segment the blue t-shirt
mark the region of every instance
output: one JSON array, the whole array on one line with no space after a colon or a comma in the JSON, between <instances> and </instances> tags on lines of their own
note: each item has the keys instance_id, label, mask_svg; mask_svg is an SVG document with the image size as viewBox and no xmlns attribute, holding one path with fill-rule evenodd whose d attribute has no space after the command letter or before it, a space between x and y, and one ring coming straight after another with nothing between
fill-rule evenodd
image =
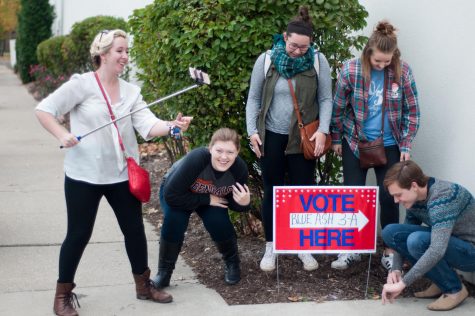
<instances>
[{"instance_id":1,"label":"blue t-shirt","mask_svg":"<svg viewBox=\"0 0 475 316\"><path fill-rule=\"evenodd\" d=\"M370 141L374 140L380 136L381 128L381 122L382 108L384 92L383 88L384 84L384 70L373 70L371 72L371 81L368 96L368 115L363 127L363 132L367 139ZM388 117L388 112L386 108L384 118L384 146L396 145L396 142L392 134Z\"/></svg>"}]
</instances>

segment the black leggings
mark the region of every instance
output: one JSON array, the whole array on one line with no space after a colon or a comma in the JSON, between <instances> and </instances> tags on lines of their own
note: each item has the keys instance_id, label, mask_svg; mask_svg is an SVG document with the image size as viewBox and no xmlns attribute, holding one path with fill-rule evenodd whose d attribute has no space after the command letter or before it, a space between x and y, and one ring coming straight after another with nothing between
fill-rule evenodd
<instances>
[{"instance_id":1,"label":"black leggings","mask_svg":"<svg viewBox=\"0 0 475 316\"><path fill-rule=\"evenodd\" d=\"M74 277L83 252L92 234L98 208L102 196L106 197L116 216L121 230L124 235L126 251L134 274L141 274L148 268L146 238L143 224L141 204L130 192L128 186L128 181L112 184L98 185L72 179L65 176L65 193L68 219L67 234L61 248L59 260L59 283L70 283L74 281Z\"/></svg>"},{"instance_id":2,"label":"black leggings","mask_svg":"<svg viewBox=\"0 0 475 316\"><path fill-rule=\"evenodd\" d=\"M279 134L266 130L264 148L264 156L261 157L260 161L263 180L264 194L262 204L262 215L266 241L273 241L273 187L284 185L316 185L315 171L316 165L316 160L308 160L304 158L303 154L292 154L286 155L285 151L288 141L288 135ZM286 171L288 177L286 182Z\"/></svg>"},{"instance_id":3,"label":"black leggings","mask_svg":"<svg viewBox=\"0 0 475 316\"><path fill-rule=\"evenodd\" d=\"M385 147L385 151L388 163L384 166L374 168L378 187L379 187L380 217L380 223L382 228L389 224L399 223L399 204L395 203L393 198L385 189L383 185L384 178L388 169L396 163L400 161L400 152L397 146L395 145ZM353 186L365 186L367 174L368 169L362 169L359 165L359 160L353 153L346 140L342 140L343 162L343 173L344 185Z\"/></svg>"}]
</instances>

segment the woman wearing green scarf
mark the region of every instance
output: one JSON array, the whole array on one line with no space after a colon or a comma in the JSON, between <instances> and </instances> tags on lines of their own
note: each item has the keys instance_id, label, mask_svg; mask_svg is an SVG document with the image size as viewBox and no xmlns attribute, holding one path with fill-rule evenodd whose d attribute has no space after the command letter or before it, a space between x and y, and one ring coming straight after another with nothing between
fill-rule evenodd
<instances>
[{"instance_id":1,"label":"woman wearing green scarf","mask_svg":"<svg viewBox=\"0 0 475 316\"><path fill-rule=\"evenodd\" d=\"M250 89L246 107L247 130L253 150L260 161L264 187L264 197L262 205L262 215L266 241L266 250L259 267L264 271L274 271L276 257L273 251L273 187L284 185L315 185L315 160L306 160L300 149L300 140L296 117L287 80L291 79L298 101L303 123L307 124L319 117L321 125L310 140L316 143L315 156L322 155L326 136L329 132L332 107L332 98L330 68L324 55L316 51L312 43L313 27L307 7L301 7L297 15L287 26L287 30L281 35L274 36L274 44L271 50L260 55L255 64L252 72ZM318 269L318 264L311 254L301 252L298 256L303 263L303 268L308 271ZM316 65L320 66L317 75Z\"/></svg>"}]
</instances>

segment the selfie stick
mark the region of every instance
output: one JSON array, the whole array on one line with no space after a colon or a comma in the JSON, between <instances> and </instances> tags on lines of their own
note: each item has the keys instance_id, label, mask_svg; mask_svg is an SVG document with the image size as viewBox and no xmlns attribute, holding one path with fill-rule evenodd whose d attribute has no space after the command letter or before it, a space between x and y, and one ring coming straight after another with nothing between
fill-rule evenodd
<instances>
[{"instance_id":1,"label":"selfie stick","mask_svg":"<svg viewBox=\"0 0 475 316\"><path fill-rule=\"evenodd\" d=\"M127 114L117 118L84 134L80 136L76 136L77 140L79 141L89 135L97 131L129 116L133 114L149 107L167 100L188 91L205 84L210 86L210 80L208 74L197 69L190 67L189 72L191 77L195 82L195 84L173 93L164 97L158 99L153 102L148 104L145 106L135 110ZM64 148L64 146L60 146L60 148Z\"/></svg>"}]
</instances>

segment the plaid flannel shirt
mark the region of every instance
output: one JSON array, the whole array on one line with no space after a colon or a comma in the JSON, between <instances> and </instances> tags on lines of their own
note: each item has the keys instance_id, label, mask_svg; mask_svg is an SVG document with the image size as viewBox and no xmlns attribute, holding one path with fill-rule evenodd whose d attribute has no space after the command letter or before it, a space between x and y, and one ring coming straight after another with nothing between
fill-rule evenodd
<instances>
[{"instance_id":1,"label":"plaid flannel shirt","mask_svg":"<svg viewBox=\"0 0 475 316\"><path fill-rule=\"evenodd\" d=\"M332 144L341 144L343 136L346 138L353 152L359 157L357 146L359 138L357 131L361 132L368 113L367 101L370 82L365 82L362 72L362 66L359 58L355 58L344 63L337 81L335 95L333 102L333 109L331 125ZM401 152L410 152L412 146L412 142L416 135L420 121L420 113L417 95L417 90L414 78L411 69L407 63L401 61L402 72L401 73L400 84L396 83L394 79L394 72L388 68L388 82L386 82L387 95L386 100L386 109L392 133L398 145ZM356 122L359 126L356 130Z\"/></svg>"}]
</instances>

